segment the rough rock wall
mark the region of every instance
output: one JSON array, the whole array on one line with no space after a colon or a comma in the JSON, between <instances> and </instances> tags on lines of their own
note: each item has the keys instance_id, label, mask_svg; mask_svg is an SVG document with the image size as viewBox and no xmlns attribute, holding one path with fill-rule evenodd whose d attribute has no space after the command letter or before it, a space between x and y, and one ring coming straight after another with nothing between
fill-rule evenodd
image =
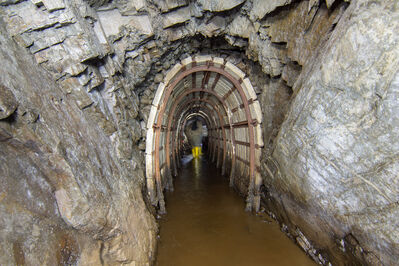
<instances>
[{"instance_id":1,"label":"rough rock wall","mask_svg":"<svg viewBox=\"0 0 399 266\"><path fill-rule=\"evenodd\" d=\"M341 16L345 6L339 1L329 9L320 1L305 1L292 3L281 1L203 1L193 2L181 0L171 1L92 1L74 0L70 1L11 1L4 8L8 31L20 45L29 49L40 65L53 74L55 79L67 93L72 95L86 116L96 120L117 145L121 158L130 160L133 145L138 143L140 148L144 147L144 127L156 86L174 63L183 57L205 51L205 47L212 47L215 37L225 39L230 45L229 49L235 49L247 54L248 58L259 63L264 72L257 71L256 75L262 76L259 81L258 91L263 93L265 119L266 143L272 142L277 132L285 113L280 106L288 104L293 85L303 66ZM210 52L214 54L230 58L227 53Z\"/></svg>"},{"instance_id":2,"label":"rough rock wall","mask_svg":"<svg viewBox=\"0 0 399 266\"><path fill-rule=\"evenodd\" d=\"M306 65L294 87L296 94L291 107L276 140L276 146L270 157L266 158L264 170L271 174L266 176L265 181L272 195L284 209L280 211L281 218L285 220L292 229L291 233L294 237L299 235L295 227L301 228L308 237L321 248L331 251L328 255L330 260L338 264L344 264L338 257L342 250L356 257L358 263L373 265L395 265L399 257L398 218L399 211L398 198L399 185L398 181L399 123L398 95L399 91L399 48L398 44L399 12L397 1L353 1L332 34L328 42L310 64ZM310 249L310 243L297 238L298 242L306 248Z\"/></svg>"},{"instance_id":3,"label":"rough rock wall","mask_svg":"<svg viewBox=\"0 0 399 266\"><path fill-rule=\"evenodd\" d=\"M346 12L347 3L340 1L241 0L229 1L143 0L86 0L0 0L1 13L8 34L14 41L7 40L14 49L2 51L7 58L22 56L21 62L29 61L28 56L16 50L24 48L32 54L36 63L29 63L30 68L23 71L7 70L3 83L20 74L20 82L36 75L47 76L42 70L34 70L38 65L51 76L37 81L47 84L42 88L57 88L56 101L68 104L68 112L44 126L47 130L32 136L61 157L58 168L69 173L70 190L53 188L46 193L58 202L57 206L66 225L59 225L61 231L83 239L74 242L100 246L103 256L109 261L148 261L154 242L154 222L145 209L139 190L143 183L143 152L145 145L145 125L157 85L175 62L189 55L205 53L223 57L240 67L249 75L262 103L264 135L265 140L263 177L266 185L265 202L288 227L282 226L306 250L319 262L327 264L326 254L333 263L346 256L339 248L355 253L363 260L360 249L378 251L368 257L369 262L375 256L389 264L388 249L397 250L397 241L385 232L373 234L354 226L355 221L367 227L373 224L364 217L352 215L355 209L349 199L358 199L359 204L374 193L364 181L374 171L385 172L390 183L397 184L393 177L396 146L373 143L372 137L381 136L382 143L397 143L394 135L377 134L377 130L395 124L395 120L382 124L381 114L375 120L378 125L356 133L354 143L374 150L380 163L368 168L358 168L355 173L363 178L353 179L341 187L349 198L341 209L351 208L339 219L334 218L337 209L334 204L346 202L338 191L328 192L340 182L339 176L348 176L348 170L328 173L328 166L337 165L329 154L335 144L317 139L319 129L325 133L329 119L341 130L353 119L351 102L331 107L329 98L337 87L339 99L357 101L357 94L369 97L365 105L357 104L358 113L371 103L371 88L382 88L385 80L377 77L386 72L383 63L372 65L371 54L387 54L384 49L394 46L393 34L381 34L386 29L396 28L394 24L397 7L392 3L387 23L353 22L374 9L386 11L371 1L355 1ZM41 101L49 99L40 91L33 109L27 107L29 100L22 92L33 90L31 85L5 84L14 93L18 107L14 115L18 123L2 122L9 135L23 143L30 139L24 135L29 127L35 128L47 112L54 116ZM80 211L68 213L68 196L82 193L89 203L81 205L102 210L114 205L119 212L100 212L95 217L107 223L88 221L90 230L81 224L87 218ZM376 42L384 37L386 41L371 51L363 48L350 49L344 44ZM314 109L327 110L327 106L317 105L323 100L330 108L323 121L312 122ZM336 152L332 158L348 167L364 156L357 155L347 162ZM309 215L297 216L293 209L299 209L314 216L319 211L326 214L309 221ZM389 200L383 196L374 198L388 202L395 202L387 190L375 185ZM127 247L129 233L142 235L145 240L133 236L138 246ZM387 248L378 248L366 240L377 236L385 238L376 242ZM137 223L127 219L132 212L144 213L143 220L133 218ZM382 204L369 206L376 216L382 215ZM391 119L396 117L392 106L381 110ZM59 127L57 122L72 119L77 125ZM373 66L375 76L361 74L366 66ZM315 171L327 181L314 186ZM364 91L353 85L352 77L362 76L356 84L363 84ZM361 34L347 35L340 41L347 29L358 30ZM302 135L307 122L313 127L310 135ZM53 136L58 132L69 132L63 141ZM14 252L25 251L26 247L16 242ZM13 113L13 103L2 103L9 112ZM89 154L94 159L88 164L81 164ZM29 193L22 190L20 199L29 199ZM311 155L310 159L314 164L309 168L304 158ZM353 150L341 138L343 150ZM393 218L388 205L386 219ZM2 159L7 160L10 152L3 152ZM345 11L346 20L337 24ZM379 33L373 38L368 28ZM333 130L323 135L336 137ZM80 133L80 127L86 128L87 134ZM55 213L56 224L63 224ZM340 111L346 120L336 117ZM103 190L104 183L109 183L110 188ZM289 109L289 116L279 131ZM353 59L346 61L342 53ZM73 160L61 159L65 156L73 157ZM130 201L135 207L124 206ZM382 147L388 147L392 149L388 153ZM76 205L82 198L76 195ZM332 196L337 196L337 202L332 202ZM331 230L331 235L319 234ZM317 249L312 249L307 237ZM302 147L302 140L310 145ZM351 106L346 112L342 106ZM384 131L393 132L392 126ZM335 45L342 50L331 49ZM110 166L100 167L104 162ZM381 99L386 94L379 92ZM6 237L8 243L15 243ZM388 180L381 176L380 181Z\"/></svg>"},{"instance_id":4,"label":"rough rock wall","mask_svg":"<svg viewBox=\"0 0 399 266\"><path fill-rule=\"evenodd\" d=\"M141 193L144 177L142 156L133 145L126 146L130 153L122 153L119 142L108 136L123 123L129 124L137 113L137 104L115 88L112 108L114 117L111 123L106 117L106 105L102 104L99 91L89 96L100 99L95 103L88 95L88 91L93 90L96 79L96 67L78 61L88 60L97 51L94 46L87 46L86 36L73 27L80 28L75 16L63 24L60 20L71 10L66 7L51 13L42 6L37 7L31 1L5 7L1 10L3 19L8 23L1 22L1 47L0 56L2 63L0 70L0 109L7 110L0 116L0 174L2 181L0 187L0 265L23 265L54 265L65 264L93 265L122 263L140 265L148 263L154 257L155 239L157 228L153 217L148 211ZM23 39L31 43L27 46L44 68L39 67L30 54L16 45L22 43ZM78 83L83 76L90 76L88 83ZM131 141L130 135L123 141ZM18 34L13 31L19 26ZM123 104L131 106L122 109ZM134 132L134 124L130 129ZM5 16L5 11L10 17Z\"/></svg>"},{"instance_id":5,"label":"rough rock wall","mask_svg":"<svg viewBox=\"0 0 399 266\"><path fill-rule=\"evenodd\" d=\"M267 92L265 106L272 106L265 119L270 126L269 137L276 134L285 112L279 106L288 104L291 92L285 82L292 85L301 68L293 59L289 61L283 40L272 41L266 30L275 22L266 21L263 17L290 2L265 3L261 1L206 1L190 2L182 0L172 1L84 1L80 0L66 1L5 1L1 2L2 12L8 33L20 47L24 47L33 55L36 62L51 75L52 79L62 91L60 96L74 102L86 120L91 121L93 129L108 137L104 141L109 143L115 152L111 158L118 158L117 165L134 175L130 180L139 187L142 183L142 156L136 148L144 149L144 130L155 88L169 68L179 59L200 52L223 57L247 71L258 82L257 90ZM111 256L108 261L142 261L152 250L141 250L134 247L123 249L123 244L129 241L114 236L102 250L102 257ZM63 213L68 198L63 190L56 190L57 202L65 221L85 234L85 230L81 229L79 212ZM132 226L124 231L145 234L148 227L125 221L121 223L121 227ZM311 21L318 8L318 3L301 4L302 11L309 7L312 11L309 16ZM117 204L118 200L111 200L107 203L99 196L100 201L94 201L100 209L112 203ZM87 197L96 196L96 188L86 183ZM247 60L243 60L243 51L254 61L259 61L261 68ZM139 239L139 246L155 240L152 232L146 241ZM230 44L217 45L221 41L214 37L221 37ZM106 220L107 213L98 213L98 219ZM65 145L61 143L58 151L64 155ZM79 145L74 145L77 151L86 153ZM122 209L121 216L127 216L127 209ZM99 148L98 153L102 154L106 149ZM71 132L71 139L79 137ZM107 239L109 235L105 234L101 239ZM261 69L269 76L262 78L264 74ZM142 195L137 195L139 203ZM280 84L273 87L267 84ZM99 238L93 233L92 238ZM61 130L55 127L54 132ZM241 183L248 181L242 178ZM76 182L71 178L70 183Z\"/></svg>"}]
</instances>

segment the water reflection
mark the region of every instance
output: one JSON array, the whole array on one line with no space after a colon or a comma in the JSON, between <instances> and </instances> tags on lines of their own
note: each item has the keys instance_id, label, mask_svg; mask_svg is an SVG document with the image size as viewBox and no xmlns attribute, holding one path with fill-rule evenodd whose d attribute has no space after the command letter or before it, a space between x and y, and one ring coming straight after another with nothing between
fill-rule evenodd
<instances>
[{"instance_id":1,"label":"water reflection","mask_svg":"<svg viewBox=\"0 0 399 266\"><path fill-rule=\"evenodd\" d=\"M201 158L197 157L198 158L193 158L192 163L193 175L195 187L195 189L199 189L200 185L201 171Z\"/></svg>"},{"instance_id":2,"label":"water reflection","mask_svg":"<svg viewBox=\"0 0 399 266\"><path fill-rule=\"evenodd\" d=\"M283 265L316 265L279 230L279 225L273 222L269 224L269 220L244 212L245 201L229 188L227 179L219 175L219 171L207 162L205 157L193 159L188 156L182 160L183 166L175 182L175 192L166 194L166 200L168 213L160 222L160 240L158 250L157 265L161 266L170 265L176 266L183 265Z\"/></svg>"}]
</instances>

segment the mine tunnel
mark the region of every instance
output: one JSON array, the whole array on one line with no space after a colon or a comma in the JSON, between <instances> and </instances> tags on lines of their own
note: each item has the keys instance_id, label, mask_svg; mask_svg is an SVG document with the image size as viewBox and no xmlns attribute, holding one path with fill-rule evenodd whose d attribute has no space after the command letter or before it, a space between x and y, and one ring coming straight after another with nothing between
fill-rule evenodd
<instances>
[{"instance_id":1,"label":"mine tunnel","mask_svg":"<svg viewBox=\"0 0 399 266\"><path fill-rule=\"evenodd\" d=\"M399 178L399 45L399 14L397 1L350 0L81 0L0 0L0 265L215 265L397 265L399 257ZM190 147L185 130L193 126L193 121L201 121L204 133L202 146Z\"/></svg>"},{"instance_id":2,"label":"mine tunnel","mask_svg":"<svg viewBox=\"0 0 399 266\"><path fill-rule=\"evenodd\" d=\"M146 166L147 186L152 203L159 206L161 212L165 213L165 205L162 192L165 188L173 189L173 181L172 174L177 176L177 166L181 157L184 128L188 119L194 115L204 119L208 133L208 143L209 155L224 176L226 172L229 176L231 185L233 185L235 175L242 175L246 176L247 187L242 188L244 193L247 189L247 210L259 211L260 205L259 189L261 181L259 173L260 165L260 150L263 146L263 140L261 131L262 113L256 94L250 81L240 69L223 59L209 56L187 57L172 68L158 88L153 101L147 126L146 151Z\"/></svg>"}]
</instances>

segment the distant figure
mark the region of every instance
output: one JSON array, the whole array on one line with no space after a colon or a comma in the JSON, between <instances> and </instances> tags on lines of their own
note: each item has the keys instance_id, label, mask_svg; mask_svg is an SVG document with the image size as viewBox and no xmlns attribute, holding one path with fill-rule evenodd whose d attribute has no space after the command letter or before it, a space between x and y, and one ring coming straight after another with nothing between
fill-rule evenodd
<instances>
[{"instance_id":1,"label":"distant figure","mask_svg":"<svg viewBox=\"0 0 399 266\"><path fill-rule=\"evenodd\" d=\"M196 120L191 123L191 126L186 126L185 131L185 133L191 146L192 146L192 153L194 158L195 158L199 157L202 153L201 148L203 133L202 121Z\"/></svg>"}]
</instances>

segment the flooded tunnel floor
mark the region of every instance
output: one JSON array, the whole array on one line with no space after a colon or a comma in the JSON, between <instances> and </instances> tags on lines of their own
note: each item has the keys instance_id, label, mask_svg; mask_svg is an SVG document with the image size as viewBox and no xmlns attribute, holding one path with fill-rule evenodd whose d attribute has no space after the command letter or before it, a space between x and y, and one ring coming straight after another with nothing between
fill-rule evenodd
<instances>
[{"instance_id":1,"label":"flooded tunnel floor","mask_svg":"<svg viewBox=\"0 0 399 266\"><path fill-rule=\"evenodd\" d=\"M175 180L175 191L166 193L167 214L160 221L160 238L156 265L160 266L171 265L175 266L182 265L188 266L203 265L291 265L316 265L313 261L298 247L280 231L278 224L269 218L253 215L245 211L245 202L234 190L229 187L227 178L220 175L218 170L204 158L191 160L192 156L187 156L182 161L183 166L178 176Z\"/></svg>"}]
</instances>

